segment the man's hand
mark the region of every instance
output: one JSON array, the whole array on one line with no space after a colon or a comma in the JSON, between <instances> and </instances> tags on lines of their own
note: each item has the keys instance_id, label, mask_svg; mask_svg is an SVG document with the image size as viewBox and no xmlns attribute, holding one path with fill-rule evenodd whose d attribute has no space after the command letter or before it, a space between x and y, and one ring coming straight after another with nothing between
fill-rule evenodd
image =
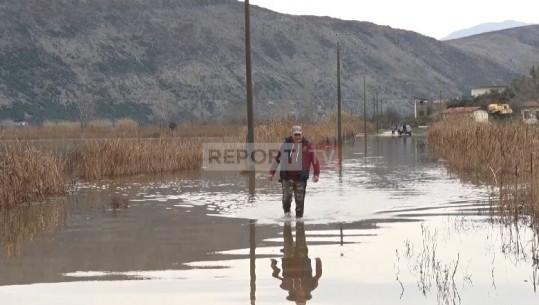
<instances>
[{"instance_id":1,"label":"man's hand","mask_svg":"<svg viewBox=\"0 0 539 305\"><path fill-rule=\"evenodd\" d=\"M313 182L315 182L315 183L319 181L319 176L313 176Z\"/></svg>"},{"instance_id":2,"label":"man's hand","mask_svg":"<svg viewBox=\"0 0 539 305\"><path fill-rule=\"evenodd\" d=\"M269 173L267 177L269 181L273 181L274 175L270 173L270 175Z\"/></svg>"}]
</instances>

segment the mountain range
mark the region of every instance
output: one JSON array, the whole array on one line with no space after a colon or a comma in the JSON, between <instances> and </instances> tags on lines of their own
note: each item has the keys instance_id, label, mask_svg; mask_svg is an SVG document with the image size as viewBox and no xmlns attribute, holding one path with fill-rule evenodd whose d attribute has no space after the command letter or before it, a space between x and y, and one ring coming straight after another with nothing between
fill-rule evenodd
<instances>
[{"instance_id":1,"label":"mountain range","mask_svg":"<svg viewBox=\"0 0 539 305\"><path fill-rule=\"evenodd\" d=\"M440 40L449 40L467 37L470 36L489 32L498 31L511 28L531 25L533 24L511 20L506 20L501 22L492 22L484 23L468 28L455 31Z\"/></svg>"},{"instance_id":2,"label":"mountain range","mask_svg":"<svg viewBox=\"0 0 539 305\"><path fill-rule=\"evenodd\" d=\"M233 0L5 0L0 5L0 119L25 120L38 123L47 120L77 119L87 104L93 104L92 117L114 119L129 117L141 122L162 121L188 122L244 120L246 111L244 3ZM447 99L470 94L471 87L508 84L513 78L527 74L531 67L539 64L539 25L524 26L445 41L440 41L417 33L360 21L347 21L326 17L285 15L251 5L250 14L254 103L257 119L279 118L291 115L310 118L324 117L336 109L336 95L337 48L340 52L343 110L362 115L363 102L367 101L368 114L373 112L372 100L380 100L383 107L406 115L412 111L414 98Z\"/></svg>"}]
</instances>

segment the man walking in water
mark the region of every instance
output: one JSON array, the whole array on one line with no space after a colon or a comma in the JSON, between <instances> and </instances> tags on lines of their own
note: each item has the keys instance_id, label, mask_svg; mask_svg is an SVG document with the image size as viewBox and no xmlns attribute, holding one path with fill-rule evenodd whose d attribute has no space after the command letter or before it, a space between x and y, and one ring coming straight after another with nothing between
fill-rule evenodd
<instances>
[{"instance_id":1,"label":"man walking in water","mask_svg":"<svg viewBox=\"0 0 539 305\"><path fill-rule=\"evenodd\" d=\"M291 207L292 195L294 195L296 217L301 218L304 213L304 204L305 192L311 166L312 166L314 171L313 182L319 182L320 166L315 154L312 144L303 137L302 126L294 126L292 129L292 135L286 138L279 152L273 161L267 178L272 181L278 166L280 163L280 178L279 180L282 184L282 206L285 214L289 215Z\"/></svg>"}]
</instances>

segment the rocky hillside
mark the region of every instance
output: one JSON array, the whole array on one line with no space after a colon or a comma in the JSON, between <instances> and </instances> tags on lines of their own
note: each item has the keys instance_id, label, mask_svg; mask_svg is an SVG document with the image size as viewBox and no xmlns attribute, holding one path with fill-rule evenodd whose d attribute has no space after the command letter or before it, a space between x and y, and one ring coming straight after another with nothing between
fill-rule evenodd
<instances>
[{"instance_id":1,"label":"rocky hillside","mask_svg":"<svg viewBox=\"0 0 539 305\"><path fill-rule=\"evenodd\" d=\"M482 34L463 38L456 40L446 41L447 44L455 47L464 52L481 56L499 65L505 69L518 74L522 73L528 76L528 72L532 66L539 67L539 25L531 25L529 26L519 27L492 32Z\"/></svg>"},{"instance_id":2,"label":"rocky hillside","mask_svg":"<svg viewBox=\"0 0 539 305\"><path fill-rule=\"evenodd\" d=\"M243 3L231 0L6 0L0 4L0 119L27 120L37 122L45 120L76 119L84 112L98 118L115 118L130 117L142 121L156 121L237 120L245 117L245 56ZM467 95L473 86L506 84L517 75L526 74L530 65L537 61L539 26L532 26L502 31L508 35L503 44L481 35L445 43L416 33L364 22L346 21L324 17L284 15L253 6L251 10L251 37L255 110L261 119L292 114L313 117L325 116L336 107L336 51L338 42L341 50L343 110L361 114L364 94L370 102L376 94L386 107L408 114L413 108L409 102L415 97L430 98L445 98ZM364 77L367 84L367 93L363 89Z\"/></svg>"}]
</instances>

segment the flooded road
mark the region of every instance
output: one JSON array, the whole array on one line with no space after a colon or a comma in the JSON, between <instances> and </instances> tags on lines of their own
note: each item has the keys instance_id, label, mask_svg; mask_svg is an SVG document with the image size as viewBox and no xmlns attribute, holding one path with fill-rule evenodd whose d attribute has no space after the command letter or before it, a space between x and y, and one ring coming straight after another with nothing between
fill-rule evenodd
<instances>
[{"instance_id":1,"label":"flooded road","mask_svg":"<svg viewBox=\"0 0 539 305\"><path fill-rule=\"evenodd\" d=\"M528 226L502 226L492 214L489 188L461 181L447 172L442 163L427 156L423 138L378 137L367 140L367 151L361 138L343 148L342 170L337 166L323 167L319 183L308 183L304 219L286 218L282 214L280 183L267 181L265 172L257 173L254 193L250 194L248 179L236 173L224 172L196 172L164 177L139 177L81 185L68 201L49 204L47 209L32 206L3 217L2 252L0 259L0 298L3 304L265 304L475 304L535 304L539 299L535 291L537 280L537 238ZM113 198L126 198L128 209L112 209Z\"/></svg>"}]
</instances>

